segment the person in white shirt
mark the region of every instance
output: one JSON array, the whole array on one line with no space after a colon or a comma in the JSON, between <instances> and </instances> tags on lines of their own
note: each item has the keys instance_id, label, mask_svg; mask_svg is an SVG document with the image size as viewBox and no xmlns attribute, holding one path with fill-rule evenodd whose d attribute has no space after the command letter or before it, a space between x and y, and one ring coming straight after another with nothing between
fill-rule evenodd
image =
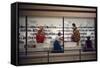
<instances>
[{"instance_id":1,"label":"person in white shirt","mask_svg":"<svg viewBox=\"0 0 100 68\"><path fill-rule=\"evenodd\" d=\"M62 48L63 44L63 37L61 37L61 33L59 32L55 39L54 43L53 44L53 52L59 53L63 52L63 46Z\"/></svg>"}]
</instances>

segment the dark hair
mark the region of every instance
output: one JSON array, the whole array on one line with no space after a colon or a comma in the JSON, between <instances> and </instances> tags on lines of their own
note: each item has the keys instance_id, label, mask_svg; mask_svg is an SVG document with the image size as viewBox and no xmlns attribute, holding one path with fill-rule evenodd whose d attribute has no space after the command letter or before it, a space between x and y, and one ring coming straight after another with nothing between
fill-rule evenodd
<instances>
[{"instance_id":1,"label":"dark hair","mask_svg":"<svg viewBox=\"0 0 100 68\"><path fill-rule=\"evenodd\" d=\"M74 23L71 24L75 27L77 25Z\"/></svg>"},{"instance_id":2,"label":"dark hair","mask_svg":"<svg viewBox=\"0 0 100 68\"><path fill-rule=\"evenodd\" d=\"M90 40L90 36L88 36L87 39Z\"/></svg>"},{"instance_id":3,"label":"dark hair","mask_svg":"<svg viewBox=\"0 0 100 68\"><path fill-rule=\"evenodd\" d=\"M59 35L61 35L60 31L58 34Z\"/></svg>"}]
</instances>

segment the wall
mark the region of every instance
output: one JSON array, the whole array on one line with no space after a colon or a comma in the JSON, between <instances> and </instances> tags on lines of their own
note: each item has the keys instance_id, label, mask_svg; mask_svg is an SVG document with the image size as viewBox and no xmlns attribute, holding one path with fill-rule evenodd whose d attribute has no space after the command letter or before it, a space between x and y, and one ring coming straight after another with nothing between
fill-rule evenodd
<instances>
[{"instance_id":1,"label":"wall","mask_svg":"<svg viewBox=\"0 0 100 68\"><path fill-rule=\"evenodd\" d=\"M28 38L27 36L28 41L27 39L28 47L29 45L31 49L33 44L34 46L36 43L36 34L39 26L44 26L44 30L46 37L45 43L46 42L50 45L46 47L49 47L53 45L50 43L54 42L55 37L57 36L58 32L62 32L61 33L63 37L63 17L37 17L29 16L27 17L28 23L27 21L28 26L27 24L28 30L27 28L28 32ZM67 46L66 44L70 42L72 42L71 37L73 31L72 28L72 23L75 23L78 28L78 29L80 32L80 37L81 35L80 42L80 46L85 46L85 41L87 40L87 36L90 36L93 44L93 47L95 47L94 45L96 44L94 43L95 37L95 25L94 27L95 23L95 19L93 18L79 18L75 17L77 18L70 17L72 18L66 17L64 17L64 38L65 46L64 44L65 48ZM20 38L19 36L20 39L20 47L24 48L25 42L26 44L25 39L26 39L25 36L26 38L25 19L26 19L24 15L23 17L20 17L20 22L19 20L20 26L19 24L20 30L19 28L20 33L19 31L20 35L19 34ZM72 46L74 45L71 45L71 43L67 45Z\"/></svg>"}]
</instances>

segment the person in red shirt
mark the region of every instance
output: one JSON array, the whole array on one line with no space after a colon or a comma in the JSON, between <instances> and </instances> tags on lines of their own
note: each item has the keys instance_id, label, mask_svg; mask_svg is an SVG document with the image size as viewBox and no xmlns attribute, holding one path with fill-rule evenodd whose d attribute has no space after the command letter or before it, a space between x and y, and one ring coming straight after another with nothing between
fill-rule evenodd
<instances>
[{"instance_id":1,"label":"person in red shirt","mask_svg":"<svg viewBox=\"0 0 100 68\"><path fill-rule=\"evenodd\" d=\"M36 42L39 43L44 43L45 38L45 34L44 31L43 26L40 26L38 32L37 30L36 38Z\"/></svg>"}]
</instances>

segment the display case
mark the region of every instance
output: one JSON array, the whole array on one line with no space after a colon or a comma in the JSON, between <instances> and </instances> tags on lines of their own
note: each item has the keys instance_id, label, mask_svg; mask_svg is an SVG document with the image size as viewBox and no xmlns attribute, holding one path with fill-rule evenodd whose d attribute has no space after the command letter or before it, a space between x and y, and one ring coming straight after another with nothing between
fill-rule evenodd
<instances>
[{"instance_id":1,"label":"display case","mask_svg":"<svg viewBox=\"0 0 100 68\"><path fill-rule=\"evenodd\" d=\"M74 62L93 61L97 61L97 7L95 6L84 6L66 5L50 4L32 3L16 2L11 4L11 64L16 65L42 64L61 63Z\"/></svg>"}]
</instances>

